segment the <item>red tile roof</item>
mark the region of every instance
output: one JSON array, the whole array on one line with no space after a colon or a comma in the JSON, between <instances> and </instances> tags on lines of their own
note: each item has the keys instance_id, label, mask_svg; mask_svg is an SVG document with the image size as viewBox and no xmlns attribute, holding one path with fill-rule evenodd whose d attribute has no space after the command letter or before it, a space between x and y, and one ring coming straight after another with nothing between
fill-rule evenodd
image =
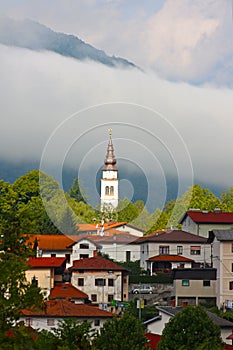
<instances>
[{"instance_id":1,"label":"red tile roof","mask_svg":"<svg viewBox=\"0 0 233 350\"><path fill-rule=\"evenodd\" d=\"M65 263L66 259L65 257L41 257L35 258L31 257L27 262L26 260L26 265L28 265L33 268L38 267L36 268L47 267L60 267Z\"/></svg>"},{"instance_id":2,"label":"red tile roof","mask_svg":"<svg viewBox=\"0 0 233 350\"><path fill-rule=\"evenodd\" d=\"M82 259L73 261L73 266L69 268L72 270L80 269L89 270L108 270L123 271L127 271L124 267L100 256L94 256L96 257Z\"/></svg>"},{"instance_id":3,"label":"red tile roof","mask_svg":"<svg viewBox=\"0 0 233 350\"><path fill-rule=\"evenodd\" d=\"M176 242L183 243L206 243L208 239L185 231L179 230L168 230L164 232L156 232L150 235L141 237L137 239L137 240L133 242L138 244L146 242L157 242L178 243Z\"/></svg>"},{"instance_id":4,"label":"red tile roof","mask_svg":"<svg viewBox=\"0 0 233 350\"><path fill-rule=\"evenodd\" d=\"M20 311L24 316L45 317L68 317L87 318L85 317L94 318L98 317L107 318L111 318L115 316L115 315L109 312L102 310L97 307L92 306L85 304L76 304L66 300L50 300L45 302L45 306L41 309L24 309Z\"/></svg>"},{"instance_id":5,"label":"red tile roof","mask_svg":"<svg viewBox=\"0 0 233 350\"><path fill-rule=\"evenodd\" d=\"M194 260L185 257L180 255L159 255L152 257L147 260L152 261L161 261L178 262L193 262Z\"/></svg>"},{"instance_id":6,"label":"red tile roof","mask_svg":"<svg viewBox=\"0 0 233 350\"><path fill-rule=\"evenodd\" d=\"M28 242L32 244L33 245L36 238L38 241L38 245L39 249L46 251L71 251L71 248L68 248L68 246L71 246L74 241L74 239L65 235L49 235L43 234L45 235L30 235Z\"/></svg>"},{"instance_id":7,"label":"red tile roof","mask_svg":"<svg viewBox=\"0 0 233 350\"><path fill-rule=\"evenodd\" d=\"M232 224L233 222L233 212L224 212L218 211L212 212L192 211L190 210L185 213L183 217L180 221L181 224L185 219L188 215L194 222L198 223L207 224L213 224L211 223L218 224L224 224L222 223L228 224Z\"/></svg>"},{"instance_id":8,"label":"red tile roof","mask_svg":"<svg viewBox=\"0 0 233 350\"><path fill-rule=\"evenodd\" d=\"M233 345L226 344L224 350L233 350Z\"/></svg>"},{"instance_id":9,"label":"red tile roof","mask_svg":"<svg viewBox=\"0 0 233 350\"><path fill-rule=\"evenodd\" d=\"M161 339L161 335L156 334L152 333L146 333L145 336L146 337L148 341L146 345L147 348L148 346L148 348L153 350L157 349L158 344Z\"/></svg>"},{"instance_id":10,"label":"red tile roof","mask_svg":"<svg viewBox=\"0 0 233 350\"><path fill-rule=\"evenodd\" d=\"M68 283L60 283L62 284L55 285L55 286L50 292L49 299L58 299L62 298L71 300L72 299L88 299L88 295L75 287L72 284Z\"/></svg>"}]
</instances>

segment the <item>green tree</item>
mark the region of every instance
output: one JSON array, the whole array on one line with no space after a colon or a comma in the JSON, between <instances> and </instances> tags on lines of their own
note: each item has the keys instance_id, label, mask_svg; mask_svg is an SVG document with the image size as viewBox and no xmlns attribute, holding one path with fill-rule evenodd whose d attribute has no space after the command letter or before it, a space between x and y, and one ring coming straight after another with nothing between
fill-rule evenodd
<instances>
[{"instance_id":1,"label":"green tree","mask_svg":"<svg viewBox=\"0 0 233 350\"><path fill-rule=\"evenodd\" d=\"M118 216L118 221L127 222L129 223L136 219L140 213L140 211L137 205L131 202L130 202L128 198L124 198L123 200L119 201L118 208L117 206Z\"/></svg>"},{"instance_id":2,"label":"green tree","mask_svg":"<svg viewBox=\"0 0 233 350\"><path fill-rule=\"evenodd\" d=\"M146 344L146 340L144 336L144 328L140 321L129 313L127 312L119 319L115 317L112 321L106 321L103 327L101 328L100 333L96 338L94 342L94 350L109 350L111 347L111 350L142 350L146 349L145 344Z\"/></svg>"},{"instance_id":3,"label":"green tree","mask_svg":"<svg viewBox=\"0 0 233 350\"><path fill-rule=\"evenodd\" d=\"M88 322L84 322L80 323L75 319L68 319L60 322L58 328L54 329L53 328L54 333L60 341L60 346L61 346L70 350L87 350L91 349L91 341L93 333L92 329L91 328L91 324Z\"/></svg>"},{"instance_id":4,"label":"green tree","mask_svg":"<svg viewBox=\"0 0 233 350\"><path fill-rule=\"evenodd\" d=\"M72 199L73 197L76 201L81 202L81 201L84 202L87 200L87 194L78 178L74 179L72 186L71 186L69 194Z\"/></svg>"},{"instance_id":5,"label":"green tree","mask_svg":"<svg viewBox=\"0 0 233 350\"><path fill-rule=\"evenodd\" d=\"M199 306L188 306L179 313L170 319L166 325L163 331L162 335L162 339L159 343L158 350L190 350L188 349L197 350L208 350L206 349L219 350L224 349L224 344L221 339L220 327L214 324L208 316L203 308Z\"/></svg>"},{"instance_id":6,"label":"green tree","mask_svg":"<svg viewBox=\"0 0 233 350\"><path fill-rule=\"evenodd\" d=\"M61 231L67 235L72 235L77 234L77 230L75 222L75 218L74 215L69 207L68 206L65 210L63 215L61 219Z\"/></svg>"},{"instance_id":7,"label":"green tree","mask_svg":"<svg viewBox=\"0 0 233 350\"><path fill-rule=\"evenodd\" d=\"M221 199L222 209L227 212L233 212L233 187L231 187L226 190L226 191L222 193L220 199Z\"/></svg>"},{"instance_id":8,"label":"green tree","mask_svg":"<svg viewBox=\"0 0 233 350\"><path fill-rule=\"evenodd\" d=\"M24 264L28 256L32 255L32 250L25 243L26 238L22 233L20 229L20 222L17 210L17 195L10 184L1 182L0 187L1 194L0 209L1 236L0 245L0 310L0 344L5 336L5 331L12 327L15 321L19 318L21 309L32 305L40 305L43 299L39 289L26 281L25 272L28 267Z\"/></svg>"}]
</instances>

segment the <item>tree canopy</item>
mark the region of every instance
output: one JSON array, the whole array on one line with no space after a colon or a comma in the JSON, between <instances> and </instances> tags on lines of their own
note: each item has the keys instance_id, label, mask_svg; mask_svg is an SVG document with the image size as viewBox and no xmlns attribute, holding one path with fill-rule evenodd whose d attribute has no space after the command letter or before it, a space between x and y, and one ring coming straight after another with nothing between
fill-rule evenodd
<instances>
[{"instance_id":1,"label":"tree canopy","mask_svg":"<svg viewBox=\"0 0 233 350\"><path fill-rule=\"evenodd\" d=\"M205 311L201 306L190 306L185 307L182 311L173 317L171 317L169 321L166 325L162 333L162 339L159 343L158 350L184 350L188 349L197 350L219 350L224 349L224 344L222 341L221 336L220 327L214 324Z\"/></svg>"},{"instance_id":2,"label":"tree canopy","mask_svg":"<svg viewBox=\"0 0 233 350\"><path fill-rule=\"evenodd\" d=\"M146 343L146 339L144 336L144 328L138 319L131 315L130 313L126 312L119 320L116 316L112 321L106 321L103 327L101 328L99 336L96 337L94 344L94 350L109 350L111 347L111 350L142 350L146 349L145 345Z\"/></svg>"}]
</instances>

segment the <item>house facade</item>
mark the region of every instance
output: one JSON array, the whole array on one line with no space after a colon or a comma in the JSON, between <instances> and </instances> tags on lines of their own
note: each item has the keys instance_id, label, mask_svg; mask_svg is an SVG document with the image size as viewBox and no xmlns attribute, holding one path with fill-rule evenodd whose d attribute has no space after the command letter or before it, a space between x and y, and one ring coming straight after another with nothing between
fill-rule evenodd
<instances>
[{"instance_id":1,"label":"house facade","mask_svg":"<svg viewBox=\"0 0 233 350\"><path fill-rule=\"evenodd\" d=\"M182 230L192 233L196 235L208 238L209 232L210 231L215 229L219 230L224 229L233 229L233 212L222 212L221 210L217 209L213 212L204 211L200 211L198 208L194 210L190 210L186 212L179 222L182 226Z\"/></svg>"},{"instance_id":2,"label":"house facade","mask_svg":"<svg viewBox=\"0 0 233 350\"><path fill-rule=\"evenodd\" d=\"M233 230L212 230L209 234L209 242L212 246L212 263L213 267L217 269L217 307L224 309L233 309Z\"/></svg>"},{"instance_id":3,"label":"house facade","mask_svg":"<svg viewBox=\"0 0 233 350\"><path fill-rule=\"evenodd\" d=\"M74 261L72 267L68 270L70 270L72 274L71 281L72 285L85 292L88 296L92 303L101 305L102 307L107 308L111 304L112 300L123 301L128 301L128 272L125 268L120 265L116 264L109 260L105 259L100 256L96 256L88 259L82 259Z\"/></svg>"},{"instance_id":4,"label":"house facade","mask_svg":"<svg viewBox=\"0 0 233 350\"><path fill-rule=\"evenodd\" d=\"M185 257L180 255L160 255L149 258L147 262L147 270L149 270L151 276L160 272L172 272L170 271L176 268L183 268L181 269L191 268L194 262L194 260Z\"/></svg>"},{"instance_id":5,"label":"house facade","mask_svg":"<svg viewBox=\"0 0 233 350\"><path fill-rule=\"evenodd\" d=\"M195 261L195 262L204 266L211 263L211 246L207 243L207 239L184 231L178 230L168 230L164 232L156 232L150 235L142 237L132 243L140 245L140 265L144 270L148 269L148 263L149 259L156 256L167 255L178 255Z\"/></svg>"},{"instance_id":6,"label":"house facade","mask_svg":"<svg viewBox=\"0 0 233 350\"><path fill-rule=\"evenodd\" d=\"M27 309L21 310L21 314L20 321L23 321L25 325L36 329L41 330L53 331L53 328L57 328L60 322L68 318L76 319L79 322L90 322L93 329L99 331L106 321L107 320L112 319L115 315L111 313L93 306L88 305L84 304L75 304L69 301L65 300L48 300L42 309Z\"/></svg>"},{"instance_id":7,"label":"house facade","mask_svg":"<svg viewBox=\"0 0 233 350\"><path fill-rule=\"evenodd\" d=\"M203 303L211 303L216 306L216 298L217 276L217 270L212 268L204 269L187 268L189 269L173 269L173 280L175 303L176 306L182 306L183 303L187 303L193 305L197 305Z\"/></svg>"},{"instance_id":8,"label":"house facade","mask_svg":"<svg viewBox=\"0 0 233 350\"><path fill-rule=\"evenodd\" d=\"M37 258L31 258L25 263L30 268L26 272L26 278L28 282L33 283L38 286L47 298L51 290L54 286L56 282L62 282L63 276L66 266L66 258L50 257L39 257Z\"/></svg>"},{"instance_id":9,"label":"house facade","mask_svg":"<svg viewBox=\"0 0 233 350\"><path fill-rule=\"evenodd\" d=\"M106 254L112 259L120 262L133 261L140 260L140 246L137 244L134 245L133 243L138 237L130 234L126 232L123 232L118 230L114 230L111 235L106 235L102 236L96 235L91 237L94 241L100 245L100 251L105 254Z\"/></svg>"}]
</instances>

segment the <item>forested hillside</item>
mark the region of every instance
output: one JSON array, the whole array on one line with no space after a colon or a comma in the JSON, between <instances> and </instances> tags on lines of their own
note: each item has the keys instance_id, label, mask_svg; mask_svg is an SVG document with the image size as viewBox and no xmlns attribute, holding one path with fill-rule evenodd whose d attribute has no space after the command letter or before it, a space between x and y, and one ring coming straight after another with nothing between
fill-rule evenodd
<instances>
[{"instance_id":1,"label":"forested hillside","mask_svg":"<svg viewBox=\"0 0 233 350\"><path fill-rule=\"evenodd\" d=\"M17 220L19 229L23 233L44 234L55 233L76 234L76 224L81 223L87 223L100 222L103 216L106 222L111 219L121 221L125 221L144 229L149 233L160 229L164 229L168 227L176 227L181 217L188 208L196 208L211 211L218 207L224 211L233 211L233 187L222 193L220 197L215 196L211 191L196 184L188 189L180 199L168 201L162 210L158 208L150 215L142 200L137 200L134 204L126 198L119 202L117 210L111 213L106 210L103 214L98 208L94 208L85 202L85 189L81 191L77 178L74 182L68 194L63 191L53 177L37 170L33 170L18 178L13 184L0 180L0 189L1 193L0 202L0 211L1 209L0 224L2 228L6 217L12 221Z\"/></svg>"}]
</instances>

